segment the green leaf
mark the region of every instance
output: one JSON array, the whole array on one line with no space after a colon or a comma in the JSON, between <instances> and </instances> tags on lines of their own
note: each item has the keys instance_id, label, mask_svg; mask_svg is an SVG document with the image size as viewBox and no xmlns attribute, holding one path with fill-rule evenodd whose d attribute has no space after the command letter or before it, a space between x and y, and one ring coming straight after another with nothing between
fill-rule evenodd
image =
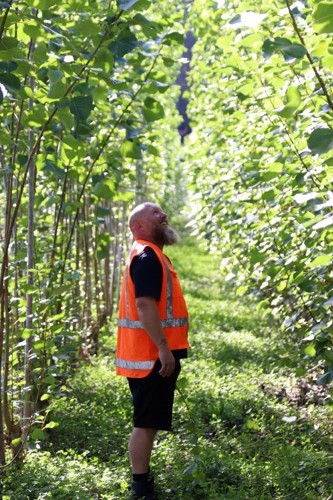
<instances>
[{"instance_id":1,"label":"green leaf","mask_svg":"<svg viewBox=\"0 0 333 500\"><path fill-rule=\"evenodd\" d=\"M40 25L35 21L30 21L30 24L26 23L23 28L24 33L26 33L30 38L34 40L44 35L44 32Z\"/></svg>"},{"instance_id":2,"label":"green leaf","mask_svg":"<svg viewBox=\"0 0 333 500\"><path fill-rule=\"evenodd\" d=\"M179 379L178 378L176 386L178 390L179 389L183 389L186 388L189 384L189 380L185 377L183 377Z\"/></svg>"},{"instance_id":3,"label":"green leaf","mask_svg":"<svg viewBox=\"0 0 333 500\"><path fill-rule=\"evenodd\" d=\"M58 296L66 292L68 292L68 285L60 285L62 286L55 287L51 289L50 294L49 292L50 297L57 296Z\"/></svg>"},{"instance_id":4,"label":"green leaf","mask_svg":"<svg viewBox=\"0 0 333 500\"><path fill-rule=\"evenodd\" d=\"M47 375L43 380L43 382L49 385L54 385L56 382L56 378L52 375Z\"/></svg>"},{"instance_id":5,"label":"green leaf","mask_svg":"<svg viewBox=\"0 0 333 500\"><path fill-rule=\"evenodd\" d=\"M57 116L58 118L61 122L64 127L69 131L71 130L74 125L75 120L72 114L68 108L62 108L58 110ZM66 154L68 156L67 151Z\"/></svg>"},{"instance_id":6,"label":"green leaf","mask_svg":"<svg viewBox=\"0 0 333 500\"><path fill-rule=\"evenodd\" d=\"M262 179L266 181L268 181L281 176L283 172L283 168L284 168L283 164L274 162L270 164L269 164L266 170L262 175Z\"/></svg>"},{"instance_id":7,"label":"green leaf","mask_svg":"<svg viewBox=\"0 0 333 500\"><path fill-rule=\"evenodd\" d=\"M250 255L251 264L261 263L265 261L267 259L267 255L258 251L256 248L255 248L251 250Z\"/></svg>"},{"instance_id":8,"label":"green leaf","mask_svg":"<svg viewBox=\"0 0 333 500\"><path fill-rule=\"evenodd\" d=\"M287 60L291 59L289 58L301 59L305 56L307 52L306 48L302 45L298 44L292 44L291 46L286 48L282 51L286 59Z\"/></svg>"},{"instance_id":9,"label":"green leaf","mask_svg":"<svg viewBox=\"0 0 333 500\"><path fill-rule=\"evenodd\" d=\"M262 194L262 199L268 201L273 201L275 198L277 193L276 193L275 189L271 189L264 191Z\"/></svg>"},{"instance_id":10,"label":"green leaf","mask_svg":"<svg viewBox=\"0 0 333 500\"><path fill-rule=\"evenodd\" d=\"M330 362L333 362L333 350L331 349L325 349L324 353L323 354L325 359Z\"/></svg>"},{"instance_id":11,"label":"green leaf","mask_svg":"<svg viewBox=\"0 0 333 500\"><path fill-rule=\"evenodd\" d=\"M316 351L315 344L316 343L312 342L308 344L303 350L305 354L312 357L316 355Z\"/></svg>"},{"instance_id":12,"label":"green leaf","mask_svg":"<svg viewBox=\"0 0 333 500\"><path fill-rule=\"evenodd\" d=\"M22 120L24 125L25 125L33 127L38 127L44 124L46 121L48 117L46 109L42 104L39 104L34 106L32 110L27 110L24 115Z\"/></svg>"},{"instance_id":13,"label":"green leaf","mask_svg":"<svg viewBox=\"0 0 333 500\"><path fill-rule=\"evenodd\" d=\"M79 120L86 121L89 116L94 106L92 97L90 96L79 96L72 98L69 108L73 115Z\"/></svg>"},{"instance_id":14,"label":"green leaf","mask_svg":"<svg viewBox=\"0 0 333 500\"><path fill-rule=\"evenodd\" d=\"M48 75L50 82L54 83L53 84L58 82L59 81L60 81L63 76L63 72L57 69L48 69Z\"/></svg>"},{"instance_id":15,"label":"green leaf","mask_svg":"<svg viewBox=\"0 0 333 500\"><path fill-rule=\"evenodd\" d=\"M0 51L7 51L18 46L19 43L17 39L13 37L3 37L0 41Z\"/></svg>"},{"instance_id":16,"label":"green leaf","mask_svg":"<svg viewBox=\"0 0 333 500\"><path fill-rule=\"evenodd\" d=\"M44 440L46 438L45 434L42 429L37 428L32 432L31 437L34 440Z\"/></svg>"},{"instance_id":17,"label":"green leaf","mask_svg":"<svg viewBox=\"0 0 333 500\"><path fill-rule=\"evenodd\" d=\"M18 65L16 62L11 61L8 61L4 62L0 62L0 70L1 74L2 72L9 73L17 69Z\"/></svg>"},{"instance_id":18,"label":"green leaf","mask_svg":"<svg viewBox=\"0 0 333 500\"><path fill-rule=\"evenodd\" d=\"M21 86L19 78L14 75L7 73L4 73L0 74L0 83L1 83L6 87L8 91L15 92L19 91Z\"/></svg>"},{"instance_id":19,"label":"green leaf","mask_svg":"<svg viewBox=\"0 0 333 500\"><path fill-rule=\"evenodd\" d=\"M49 393L45 393L40 397L40 401L44 401L49 399L51 396Z\"/></svg>"},{"instance_id":20,"label":"green leaf","mask_svg":"<svg viewBox=\"0 0 333 500\"><path fill-rule=\"evenodd\" d=\"M144 117L147 122L152 122L160 119L164 117L164 111L163 107L159 102L154 99L150 97L147 97L144 102L145 107L144 107L142 111Z\"/></svg>"},{"instance_id":21,"label":"green leaf","mask_svg":"<svg viewBox=\"0 0 333 500\"><path fill-rule=\"evenodd\" d=\"M64 170L60 168L51 161L47 159L45 161L44 170L47 172L54 173L58 178L62 178L66 175L65 174Z\"/></svg>"},{"instance_id":22,"label":"green leaf","mask_svg":"<svg viewBox=\"0 0 333 500\"><path fill-rule=\"evenodd\" d=\"M243 47L247 47L252 48L262 41L262 35L258 33L254 33L246 36L241 39L241 40L236 44Z\"/></svg>"},{"instance_id":23,"label":"green leaf","mask_svg":"<svg viewBox=\"0 0 333 500\"><path fill-rule=\"evenodd\" d=\"M114 184L112 180L108 179L109 180L104 180L96 183L93 190L94 194L99 198L106 199L112 199L114 195Z\"/></svg>"},{"instance_id":24,"label":"green leaf","mask_svg":"<svg viewBox=\"0 0 333 500\"><path fill-rule=\"evenodd\" d=\"M310 135L307 142L309 148L313 154L322 154L327 152L333 148L333 130L328 128L316 128Z\"/></svg>"},{"instance_id":25,"label":"green leaf","mask_svg":"<svg viewBox=\"0 0 333 500\"><path fill-rule=\"evenodd\" d=\"M283 55L287 60L291 58L302 58L307 53L306 48L302 45L298 44L294 44L289 40L285 38L278 37L273 39L265 39L263 46L263 51L265 58L271 57L273 53L281 51Z\"/></svg>"},{"instance_id":26,"label":"green leaf","mask_svg":"<svg viewBox=\"0 0 333 500\"><path fill-rule=\"evenodd\" d=\"M141 159L142 157L142 152L137 141L124 141L121 146L120 149L121 153L124 158Z\"/></svg>"},{"instance_id":27,"label":"green leaf","mask_svg":"<svg viewBox=\"0 0 333 500\"><path fill-rule=\"evenodd\" d=\"M317 286L315 281L311 279L304 279L303 281L299 281L298 285L300 289L305 291L308 292L313 292L317 290Z\"/></svg>"},{"instance_id":28,"label":"green leaf","mask_svg":"<svg viewBox=\"0 0 333 500\"><path fill-rule=\"evenodd\" d=\"M117 0L117 5L119 9L127 11L131 9L139 0Z\"/></svg>"},{"instance_id":29,"label":"green leaf","mask_svg":"<svg viewBox=\"0 0 333 500\"><path fill-rule=\"evenodd\" d=\"M75 26L75 30L77 33L81 33L85 35L89 32L90 36L97 35L101 30L101 26L95 22L91 19L83 19Z\"/></svg>"},{"instance_id":30,"label":"green leaf","mask_svg":"<svg viewBox=\"0 0 333 500\"><path fill-rule=\"evenodd\" d=\"M21 334L22 339L26 339L25 340L29 338L33 335L33 330L29 328L24 328L24 329Z\"/></svg>"},{"instance_id":31,"label":"green leaf","mask_svg":"<svg viewBox=\"0 0 333 500\"><path fill-rule=\"evenodd\" d=\"M260 429L260 424L259 426L258 422L253 419L250 418L246 420L242 428L245 429L257 431Z\"/></svg>"},{"instance_id":32,"label":"green leaf","mask_svg":"<svg viewBox=\"0 0 333 500\"><path fill-rule=\"evenodd\" d=\"M50 422L46 424L43 428L44 429L51 429L56 427L59 426L59 423L54 421L50 421Z\"/></svg>"},{"instance_id":33,"label":"green leaf","mask_svg":"<svg viewBox=\"0 0 333 500\"><path fill-rule=\"evenodd\" d=\"M12 446L16 447L17 446L22 442L22 438L20 437L18 438L16 438L11 441ZM9 500L10 500L10 497L7 497ZM1 497L4 499L6 497Z\"/></svg>"},{"instance_id":34,"label":"green leaf","mask_svg":"<svg viewBox=\"0 0 333 500\"><path fill-rule=\"evenodd\" d=\"M149 145L147 149L147 152L152 155L156 156L160 156L160 151L155 147L151 145Z\"/></svg>"},{"instance_id":35,"label":"green leaf","mask_svg":"<svg viewBox=\"0 0 333 500\"><path fill-rule=\"evenodd\" d=\"M156 81L153 80L146 89L146 92L150 94L154 94L158 92L160 93L164 93L170 86L169 84ZM184 98L184 93L183 96Z\"/></svg>"},{"instance_id":36,"label":"green leaf","mask_svg":"<svg viewBox=\"0 0 333 500\"><path fill-rule=\"evenodd\" d=\"M121 58L128 53L133 51L138 45L138 41L134 34L128 29L123 30L120 37L115 41L109 44L108 48L113 54L115 58Z\"/></svg>"},{"instance_id":37,"label":"green leaf","mask_svg":"<svg viewBox=\"0 0 333 500\"><path fill-rule=\"evenodd\" d=\"M316 383L319 385L323 385L330 384L333 380L333 367L331 367L331 369L316 380Z\"/></svg>"},{"instance_id":38,"label":"green leaf","mask_svg":"<svg viewBox=\"0 0 333 500\"><path fill-rule=\"evenodd\" d=\"M52 99L61 99L64 95L67 89L67 88L66 84L61 81L58 82L53 84L51 84L50 89L48 93L48 97Z\"/></svg>"},{"instance_id":39,"label":"green leaf","mask_svg":"<svg viewBox=\"0 0 333 500\"><path fill-rule=\"evenodd\" d=\"M118 189L118 191L114 197L113 199L115 202L118 201L124 201L129 204L132 204L134 200L135 195L134 190L130 191L119 191Z\"/></svg>"},{"instance_id":40,"label":"green leaf","mask_svg":"<svg viewBox=\"0 0 333 500\"><path fill-rule=\"evenodd\" d=\"M163 43L168 44L170 44L170 42L175 42L176 44L183 45L184 43L184 35L180 33L175 31L176 32L172 32L163 37Z\"/></svg>"},{"instance_id":41,"label":"green leaf","mask_svg":"<svg viewBox=\"0 0 333 500\"><path fill-rule=\"evenodd\" d=\"M285 118L291 118L299 107L300 107L302 101L300 92L299 91L297 87L289 87L286 93L286 103L284 107L280 110L276 110L276 113L280 116L284 117Z\"/></svg>"},{"instance_id":42,"label":"green leaf","mask_svg":"<svg viewBox=\"0 0 333 500\"><path fill-rule=\"evenodd\" d=\"M273 39L269 38L264 41L263 46L263 53L265 58L268 58L272 56L274 52L278 51L285 47L290 46L291 42L288 40L284 38L279 38Z\"/></svg>"},{"instance_id":43,"label":"green leaf","mask_svg":"<svg viewBox=\"0 0 333 500\"><path fill-rule=\"evenodd\" d=\"M333 7L331 1L322 1L316 6L313 13L313 17L315 22L314 27L315 31L319 33L333 33Z\"/></svg>"},{"instance_id":44,"label":"green leaf","mask_svg":"<svg viewBox=\"0 0 333 500\"><path fill-rule=\"evenodd\" d=\"M322 254L314 259L310 264L310 268L314 268L318 266L325 266L329 264L333 259L333 255L331 254Z\"/></svg>"},{"instance_id":45,"label":"green leaf","mask_svg":"<svg viewBox=\"0 0 333 500\"><path fill-rule=\"evenodd\" d=\"M23 99L32 98L34 97L34 93L31 87L26 86L22 86L20 90L18 95Z\"/></svg>"},{"instance_id":46,"label":"green leaf","mask_svg":"<svg viewBox=\"0 0 333 500\"><path fill-rule=\"evenodd\" d=\"M139 25L148 28L153 28L155 27L155 23L154 23L141 14L136 14L131 21L131 24L134 25Z\"/></svg>"},{"instance_id":47,"label":"green leaf","mask_svg":"<svg viewBox=\"0 0 333 500\"><path fill-rule=\"evenodd\" d=\"M255 87L254 83L248 83L244 85L237 89L237 96L239 93L241 100L246 96L252 95L255 88Z\"/></svg>"},{"instance_id":48,"label":"green leaf","mask_svg":"<svg viewBox=\"0 0 333 500\"><path fill-rule=\"evenodd\" d=\"M32 294L36 294L40 291L39 287L29 284L23 284L21 287L24 292L31 295Z\"/></svg>"},{"instance_id":49,"label":"green leaf","mask_svg":"<svg viewBox=\"0 0 333 500\"><path fill-rule=\"evenodd\" d=\"M325 67L329 67L327 68L333 69L333 55L327 55L327 56L322 58L322 65Z\"/></svg>"}]
</instances>

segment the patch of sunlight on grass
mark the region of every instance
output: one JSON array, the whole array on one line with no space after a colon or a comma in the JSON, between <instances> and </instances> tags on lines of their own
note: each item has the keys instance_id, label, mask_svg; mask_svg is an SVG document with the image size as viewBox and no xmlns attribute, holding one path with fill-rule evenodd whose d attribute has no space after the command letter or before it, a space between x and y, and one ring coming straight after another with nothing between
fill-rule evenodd
<instances>
[{"instance_id":1,"label":"patch of sunlight on grass","mask_svg":"<svg viewBox=\"0 0 333 500\"><path fill-rule=\"evenodd\" d=\"M193 239L166 250L180 275L190 312L190 336L191 348L188 359L182 361L182 369L175 399L173 433L159 433L152 457L152 464L157 492L162 499L207 500L302 500L329 499L333 489L332 442L332 411L319 394L304 381L297 379L281 360L279 336L250 297L237 297L220 279L218 259L212 258ZM132 407L126 379L114 376L114 336L110 335L100 356L91 360L91 364L82 364L51 403L49 417L61 424L48 432L48 440L40 445L43 451L31 453L22 465L8 470L2 493L12 500L44 499L109 500L131 500L128 488L131 478L127 454L127 441L132 425Z\"/></svg>"}]
</instances>

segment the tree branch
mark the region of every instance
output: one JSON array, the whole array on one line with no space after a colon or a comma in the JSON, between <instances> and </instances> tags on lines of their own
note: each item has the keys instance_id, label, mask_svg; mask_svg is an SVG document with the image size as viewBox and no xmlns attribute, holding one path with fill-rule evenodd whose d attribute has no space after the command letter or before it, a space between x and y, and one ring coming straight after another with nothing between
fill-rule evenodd
<instances>
[{"instance_id":1,"label":"tree branch","mask_svg":"<svg viewBox=\"0 0 333 500\"><path fill-rule=\"evenodd\" d=\"M289 0L286 0L286 4L291 18L294 29L301 43L306 50L306 55L309 62L321 87L322 90L327 100L329 106L333 111L333 102L323 79L318 71L316 67L313 59L308 50L304 39L299 29L294 15L290 6Z\"/></svg>"}]
</instances>

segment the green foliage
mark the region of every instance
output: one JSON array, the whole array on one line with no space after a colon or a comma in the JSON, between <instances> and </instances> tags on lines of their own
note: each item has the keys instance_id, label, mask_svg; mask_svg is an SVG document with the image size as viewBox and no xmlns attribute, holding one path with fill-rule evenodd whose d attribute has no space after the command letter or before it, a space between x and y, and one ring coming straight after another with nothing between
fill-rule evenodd
<instances>
[{"instance_id":1,"label":"green foliage","mask_svg":"<svg viewBox=\"0 0 333 500\"><path fill-rule=\"evenodd\" d=\"M143 0L120 0L109 2L31 0L17 4L1 2L0 52L1 178L0 202L4 232L0 286L4 291L1 332L4 373L2 393L6 395L4 412L8 440L15 446L23 442L15 430L27 397L33 404L30 426L32 446L47 445L50 432L56 450L68 440L67 447L82 452L85 445L74 432L77 418L89 411L92 419L81 418L91 448L98 442L100 460L107 460L107 439L97 433L101 413L111 417L97 397L94 406L70 396L74 418L57 427L67 412L67 380L81 357L99 349L99 332L108 330L117 300L122 259L127 242L126 219L129 204L148 198L162 204L185 235L191 227L205 237L222 262L216 273L226 276L225 294L234 286L239 296L249 292L261 307L255 319L249 319L243 302L235 315L229 303L220 302L220 281L197 277L193 262L189 270L199 281L186 280L185 289L192 294L194 309L205 296L207 286L213 288L217 298L197 313L192 321L193 332L211 331L213 344L208 346L214 368L227 356L233 359L228 369L243 363L249 369L263 347L252 334L246 337L246 350L220 340L220 324L228 332L267 328L259 319L269 309L268 319L276 318L282 326L278 347L263 339L271 353L262 360L262 372L268 374L271 364L285 365L304 375L306 366L319 366L318 384L330 384L333 378L332 308L332 114L333 104L329 85L332 69L332 8L327 0L292 5L288 2L212 1L195 0L184 12L175 4ZM197 36L191 67L188 110L193 131L184 148L180 144L175 103L180 92L175 83L184 41L184 25ZM203 482L212 499L220 483L208 490L199 449L205 448L198 442L188 449L197 457L188 466L186 494L200 497ZM218 407L224 421L240 418L244 431L257 430L266 417L257 408L254 416L244 417L251 402L244 396L225 409ZM204 410L214 402L197 400L203 424L209 419ZM260 484L265 494L281 494L274 487ZM51 406L55 417L45 423L47 403ZM185 228L185 206L189 206L191 224ZM242 475L233 471L234 481L228 494L232 492ZM253 480L254 469L242 464ZM183 179L188 175L190 195ZM103 396L112 409L114 400ZM223 373L216 383L225 384Z\"/></svg>"},{"instance_id":2,"label":"green foliage","mask_svg":"<svg viewBox=\"0 0 333 500\"><path fill-rule=\"evenodd\" d=\"M320 364L327 375L318 379L319 383L331 380L332 330L331 308L332 286L332 153L333 103L330 85L332 44L330 38L332 7L329 2L298 3L278 2L268 5L263 2L228 1L228 11L224 1L216 5L198 0L193 3L187 23L197 37L191 64L189 103L188 109L192 122L193 133L187 143L188 173L194 192L192 213L198 223L195 234L203 234L210 243L210 249L221 256L221 267L231 284L239 288L239 293L251 292L268 308L281 324L283 338L300 351L309 366ZM311 351L306 349L311 342Z\"/></svg>"},{"instance_id":3,"label":"green foliage","mask_svg":"<svg viewBox=\"0 0 333 500\"><path fill-rule=\"evenodd\" d=\"M314 154L322 154L327 152L333 148L333 131L328 128L316 128L310 135L308 141L308 146Z\"/></svg>"},{"instance_id":4,"label":"green foliage","mask_svg":"<svg viewBox=\"0 0 333 500\"><path fill-rule=\"evenodd\" d=\"M161 498L203 499L283 499L291 497L296 500L328 498L332 489L331 437L332 433L332 396L325 389L317 387L311 379L295 378L288 367L288 353L279 344L279 335L269 319L248 297L239 298L221 278L218 260L208 255L192 240L181 246L171 247L167 252L180 274L191 314L191 349L189 359L182 361L182 371L175 402L174 433L159 433L152 459L152 467L158 492ZM60 424L46 431L47 439L38 443L36 449L29 452L23 464L8 468L2 486L2 499L14 500L75 498L85 500L96 498L118 500L131 499L127 489L131 479L127 454L127 439L131 429L131 400L126 380L116 377L114 371L114 353L105 351L104 355L80 366L74 375L62 386L62 392L52 402L48 418ZM109 333L103 348L114 349L115 337Z\"/></svg>"},{"instance_id":5,"label":"green foliage","mask_svg":"<svg viewBox=\"0 0 333 500\"><path fill-rule=\"evenodd\" d=\"M315 23L314 25L316 30L320 33L329 33L333 32L333 19L332 6L329 2L325 1L321 1L317 3L314 9L313 14L314 19Z\"/></svg>"},{"instance_id":6,"label":"green foliage","mask_svg":"<svg viewBox=\"0 0 333 500\"><path fill-rule=\"evenodd\" d=\"M169 89L165 67L173 80L170 68L181 52L182 37L176 34L181 16L176 7L168 8L168 18L164 16L163 10L147 0L122 0L107 2L31 0L23 3L1 2L0 51L1 178L0 201L4 244L1 250L0 285L6 298L1 307L1 363L6 367L0 393L10 394L0 411L7 416L4 423L8 441L16 443L16 425L24 429L24 420L28 421L32 440L44 439L43 412L82 355L97 351L99 332L108 325L117 302L122 259L127 242L126 219L128 208L143 185L148 187L148 177L153 181L161 175L156 167L143 168L143 184L136 173L150 157L156 158L160 154L153 132L153 125L164 117L163 98L156 97ZM22 408L31 413L22 420ZM52 384L45 382L49 376L55 377ZM31 405L25 405L26 397Z\"/></svg>"}]
</instances>

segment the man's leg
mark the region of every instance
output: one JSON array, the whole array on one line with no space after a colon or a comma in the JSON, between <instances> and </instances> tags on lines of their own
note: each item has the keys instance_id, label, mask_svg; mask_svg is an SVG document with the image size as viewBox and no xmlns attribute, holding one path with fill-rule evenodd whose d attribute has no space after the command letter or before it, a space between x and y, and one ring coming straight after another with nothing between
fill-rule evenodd
<instances>
[{"instance_id":1,"label":"man's leg","mask_svg":"<svg viewBox=\"0 0 333 500\"><path fill-rule=\"evenodd\" d=\"M149 476L149 464L154 441L157 431L157 430L150 428L144 428L134 427L128 446L131 464L132 466L132 474L133 478L132 483L132 488L135 498L143 498L147 500L152 500L156 498L154 495L154 485L153 481Z\"/></svg>"},{"instance_id":2,"label":"man's leg","mask_svg":"<svg viewBox=\"0 0 333 500\"><path fill-rule=\"evenodd\" d=\"M148 473L151 454L155 437L157 433L157 429L146 428L142 428L134 427L129 442L128 446L130 458L132 469L132 474L144 474Z\"/></svg>"}]
</instances>

